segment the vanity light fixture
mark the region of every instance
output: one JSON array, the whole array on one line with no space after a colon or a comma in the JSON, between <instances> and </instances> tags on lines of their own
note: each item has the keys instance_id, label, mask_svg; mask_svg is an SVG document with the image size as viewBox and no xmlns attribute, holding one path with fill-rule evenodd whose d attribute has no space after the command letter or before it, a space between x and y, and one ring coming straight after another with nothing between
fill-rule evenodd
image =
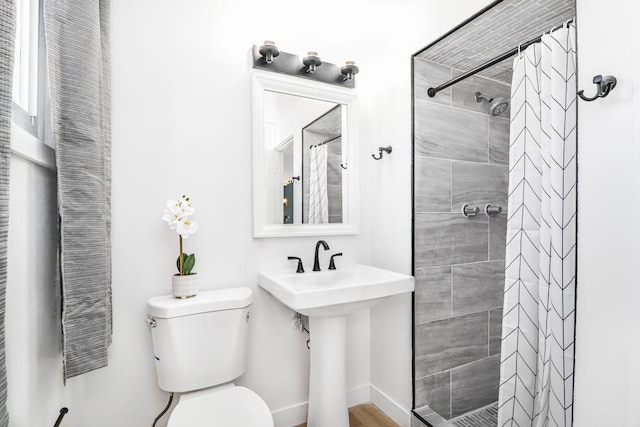
<instances>
[{"instance_id":1,"label":"vanity light fixture","mask_svg":"<svg viewBox=\"0 0 640 427\"><path fill-rule=\"evenodd\" d=\"M359 73L359 68L355 63L354 61L346 61L345 65L340 69L341 73L345 76L342 81L352 80L355 74Z\"/></svg>"},{"instance_id":2,"label":"vanity light fixture","mask_svg":"<svg viewBox=\"0 0 640 427\"><path fill-rule=\"evenodd\" d=\"M265 59L266 64L270 64L273 62L273 58L279 56L280 52L278 48L276 47L274 42L269 40L265 40L264 45L260 47L259 52Z\"/></svg>"},{"instance_id":3,"label":"vanity light fixture","mask_svg":"<svg viewBox=\"0 0 640 427\"><path fill-rule=\"evenodd\" d=\"M253 63L253 68L307 79L348 88L355 88L355 80L354 76L359 72L359 68L354 61L347 61L343 67L321 60L316 51L309 51L306 56L298 55L279 50L273 41L265 40L262 45L254 45L251 52Z\"/></svg>"},{"instance_id":4,"label":"vanity light fixture","mask_svg":"<svg viewBox=\"0 0 640 427\"><path fill-rule=\"evenodd\" d=\"M303 63L305 66L305 73L315 73L317 67L322 64L321 60L318 56L318 53L314 51L308 51L307 56L303 59Z\"/></svg>"}]
</instances>

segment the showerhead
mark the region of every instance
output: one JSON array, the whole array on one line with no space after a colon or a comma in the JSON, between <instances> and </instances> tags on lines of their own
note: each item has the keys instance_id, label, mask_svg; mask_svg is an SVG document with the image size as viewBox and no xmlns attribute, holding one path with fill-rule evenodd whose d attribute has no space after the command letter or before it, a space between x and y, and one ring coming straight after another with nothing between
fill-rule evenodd
<instances>
[{"instance_id":1,"label":"showerhead","mask_svg":"<svg viewBox=\"0 0 640 427\"><path fill-rule=\"evenodd\" d=\"M504 98L495 98L491 103L489 109L489 113L490 115L495 117L501 115L509 106L509 100Z\"/></svg>"},{"instance_id":2,"label":"showerhead","mask_svg":"<svg viewBox=\"0 0 640 427\"><path fill-rule=\"evenodd\" d=\"M489 110L489 114L494 117L498 116L504 112L508 108L509 104L509 99L503 98L490 98L484 95L479 92L475 92L475 96L476 102L486 101L490 103Z\"/></svg>"}]
</instances>

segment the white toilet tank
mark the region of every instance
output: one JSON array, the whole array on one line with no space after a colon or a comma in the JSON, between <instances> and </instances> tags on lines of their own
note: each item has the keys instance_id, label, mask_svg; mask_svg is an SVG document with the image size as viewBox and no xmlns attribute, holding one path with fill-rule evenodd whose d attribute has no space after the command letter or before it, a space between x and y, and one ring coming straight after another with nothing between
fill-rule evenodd
<instances>
[{"instance_id":1,"label":"white toilet tank","mask_svg":"<svg viewBox=\"0 0 640 427\"><path fill-rule=\"evenodd\" d=\"M243 374L246 368L248 333L252 292L250 288L241 287L200 292L194 298L178 299L170 295L155 297L148 300L148 319L150 323L158 383L160 388L169 392L187 392L229 382Z\"/></svg>"}]
</instances>

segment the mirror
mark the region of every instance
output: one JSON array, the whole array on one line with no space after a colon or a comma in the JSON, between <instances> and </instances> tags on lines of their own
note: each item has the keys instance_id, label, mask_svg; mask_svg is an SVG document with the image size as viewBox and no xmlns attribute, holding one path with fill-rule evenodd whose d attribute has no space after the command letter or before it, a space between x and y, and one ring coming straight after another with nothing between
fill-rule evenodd
<instances>
[{"instance_id":1,"label":"mirror","mask_svg":"<svg viewBox=\"0 0 640 427\"><path fill-rule=\"evenodd\" d=\"M285 75L254 70L253 83L253 193L254 237L310 235L356 234L355 158L350 155L354 147L353 134L353 90Z\"/></svg>"}]
</instances>

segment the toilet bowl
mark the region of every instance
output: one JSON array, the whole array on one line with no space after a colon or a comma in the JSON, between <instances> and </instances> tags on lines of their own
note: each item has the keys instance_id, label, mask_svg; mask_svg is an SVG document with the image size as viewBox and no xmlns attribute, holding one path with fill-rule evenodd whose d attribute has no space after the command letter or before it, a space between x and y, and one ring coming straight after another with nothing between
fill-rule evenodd
<instances>
[{"instance_id":1,"label":"toilet bowl","mask_svg":"<svg viewBox=\"0 0 640 427\"><path fill-rule=\"evenodd\" d=\"M231 383L246 371L250 311L252 292L250 288L242 287L201 292L194 297L187 299L177 299L170 295L150 298L147 305L148 312L147 321L151 331L158 384L164 391L180 393L177 405L169 416L168 427L273 427L273 419L267 405L256 393L245 387Z\"/></svg>"},{"instance_id":2,"label":"toilet bowl","mask_svg":"<svg viewBox=\"0 0 640 427\"><path fill-rule=\"evenodd\" d=\"M222 386L202 391L187 393L180 396L180 400L170 416L167 427L209 427L213 426L264 427L273 427L273 421L269 409L264 401L255 393L246 387L232 385Z\"/></svg>"}]
</instances>

